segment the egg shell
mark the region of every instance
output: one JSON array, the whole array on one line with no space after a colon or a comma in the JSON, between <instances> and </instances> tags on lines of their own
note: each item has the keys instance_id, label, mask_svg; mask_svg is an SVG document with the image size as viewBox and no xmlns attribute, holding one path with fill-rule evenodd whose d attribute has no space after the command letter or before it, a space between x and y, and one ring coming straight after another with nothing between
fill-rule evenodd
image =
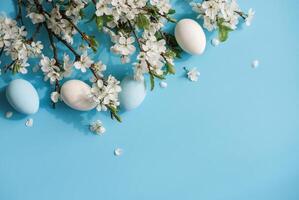
<instances>
[{"instance_id":1,"label":"egg shell","mask_svg":"<svg viewBox=\"0 0 299 200\"><path fill-rule=\"evenodd\" d=\"M78 80L69 80L62 85L61 90L61 98L64 102L66 104L70 107L76 110L81 111L88 111L93 109L96 107L96 103L91 100L90 93L91 88L89 85L82 81Z\"/></svg>"},{"instance_id":2,"label":"egg shell","mask_svg":"<svg viewBox=\"0 0 299 200\"><path fill-rule=\"evenodd\" d=\"M146 89L145 82L143 81L138 81L131 77L125 77L121 82L121 86L122 90L120 94L119 95L120 103L121 107L128 111L131 110L135 109L140 106L143 101L144 101L146 94Z\"/></svg>"},{"instance_id":3,"label":"egg shell","mask_svg":"<svg viewBox=\"0 0 299 200\"><path fill-rule=\"evenodd\" d=\"M6 96L9 103L15 110L21 113L28 115L33 114L37 112L39 108L39 98L38 94L36 90L31 83L23 79L17 79L10 82L6 89Z\"/></svg>"},{"instance_id":4,"label":"egg shell","mask_svg":"<svg viewBox=\"0 0 299 200\"><path fill-rule=\"evenodd\" d=\"M206 37L204 32L201 26L195 21L191 19L181 19L177 24L175 28L175 36L176 40L181 48L186 52L193 55L200 55L204 52L206 45Z\"/></svg>"}]
</instances>

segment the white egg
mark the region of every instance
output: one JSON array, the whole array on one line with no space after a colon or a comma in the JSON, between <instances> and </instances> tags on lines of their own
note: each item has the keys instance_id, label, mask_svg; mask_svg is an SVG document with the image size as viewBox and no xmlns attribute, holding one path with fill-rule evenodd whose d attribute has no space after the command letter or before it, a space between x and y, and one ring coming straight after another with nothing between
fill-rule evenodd
<instances>
[{"instance_id":1,"label":"white egg","mask_svg":"<svg viewBox=\"0 0 299 200\"><path fill-rule=\"evenodd\" d=\"M132 110L140 106L144 99L146 95L146 91L145 82L143 81L138 81L131 77L127 77L122 80L121 85L122 90L119 96L120 102L121 107L125 109L126 110Z\"/></svg>"},{"instance_id":2,"label":"white egg","mask_svg":"<svg viewBox=\"0 0 299 200\"><path fill-rule=\"evenodd\" d=\"M89 85L82 81L78 80L69 80L62 85L61 90L61 99L70 107L76 110L81 111L88 111L93 109L96 107L96 103L91 100L90 93L91 88Z\"/></svg>"},{"instance_id":3,"label":"white egg","mask_svg":"<svg viewBox=\"0 0 299 200\"><path fill-rule=\"evenodd\" d=\"M177 24L175 28L175 36L176 40L181 48L188 53L193 54L199 55L203 53L205 49L206 45L206 37L204 32L201 26L195 21L191 19L181 19Z\"/></svg>"}]
</instances>

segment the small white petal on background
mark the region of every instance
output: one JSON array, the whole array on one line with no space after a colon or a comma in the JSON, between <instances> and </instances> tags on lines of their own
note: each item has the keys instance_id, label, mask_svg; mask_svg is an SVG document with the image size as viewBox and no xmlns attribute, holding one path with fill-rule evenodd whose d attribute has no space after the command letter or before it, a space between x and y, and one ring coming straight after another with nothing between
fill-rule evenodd
<instances>
[{"instance_id":1,"label":"small white petal on background","mask_svg":"<svg viewBox=\"0 0 299 200\"><path fill-rule=\"evenodd\" d=\"M167 82L163 81L162 80L159 84L161 88L167 88L168 86Z\"/></svg>"},{"instance_id":2,"label":"small white petal on background","mask_svg":"<svg viewBox=\"0 0 299 200\"><path fill-rule=\"evenodd\" d=\"M187 70L187 76L189 80L193 82L197 82L198 80L199 75L200 77L200 72L198 71L196 67L192 68L191 70Z\"/></svg>"},{"instance_id":3,"label":"small white petal on background","mask_svg":"<svg viewBox=\"0 0 299 200\"><path fill-rule=\"evenodd\" d=\"M6 111L5 117L8 119L12 117L13 116L13 112L9 111L7 113Z\"/></svg>"},{"instance_id":4,"label":"small white petal on background","mask_svg":"<svg viewBox=\"0 0 299 200\"><path fill-rule=\"evenodd\" d=\"M253 60L251 64L252 68L254 68L254 69L258 67L260 63L259 60Z\"/></svg>"},{"instance_id":5,"label":"small white petal on background","mask_svg":"<svg viewBox=\"0 0 299 200\"><path fill-rule=\"evenodd\" d=\"M123 150L120 148L116 148L114 151L114 155L117 156L121 156L123 154Z\"/></svg>"},{"instance_id":6,"label":"small white petal on background","mask_svg":"<svg viewBox=\"0 0 299 200\"><path fill-rule=\"evenodd\" d=\"M31 118L27 119L25 123L26 127L32 127L33 125L33 120L34 119Z\"/></svg>"},{"instance_id":7,"label":"small white petal on background","mask_svg":"<svg viewBox=\"0 0 299 200\"><path fill-rule=\"evenodd\" d=\"M221 43L220 42L218 38L214 38L213 40L212 38L212 45L216 47L217 46Z\"/></svg>"},{"instance_id":8,"label":"small white petal on background","mask_svg":"<svg viewBox=\"0 0 299 200\"><path fill-rule=\"evenodd\" d=\"M51 93L51 98L52 102L57 103L59 99L60 95L57 91Z\"/></svg>"},{"instance_id":9,"label":"small white petal on background","mask_svg":"<svg viewBox=\"0 0 299 200\"><path fill-rule=\"evenodd\" d=\"M102 122L99 120L94 121L96 122L91 123L89 127L90 131L96 134L97 135L103 135L106 131L105 127L104 127Z\"/></svg>"}]
</instances>

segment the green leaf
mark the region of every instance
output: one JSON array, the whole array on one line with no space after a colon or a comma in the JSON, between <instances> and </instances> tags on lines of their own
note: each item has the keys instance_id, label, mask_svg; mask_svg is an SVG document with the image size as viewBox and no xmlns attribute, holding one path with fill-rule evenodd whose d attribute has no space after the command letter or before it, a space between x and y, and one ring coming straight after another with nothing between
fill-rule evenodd
<instances>
[{"instance_id":1,"label":"green leaf","mask_svg":"<svg viewBox=\"0 0 299 200\"><path fill-rule=\"evenodd\" d=\"M99 31L102 31L104 24L104 17L102 16L96 16L96 24Z\"/></svg>"},{"instance_id":2,"label":"green leaf","mask_svg":"<svg viewBox=\"0 0 299 200\"><path fill-rule=\"evenodd\" d=\"M176 23L177 21L177 20L171 17L167 17L167 20L173 23Z\"/></svg>"},{"instance_id":3,"label":"green leaf","mask_svg":"<svg viewBox=\"0 0 299 200\"><path fill-rule=\"evenodd\" d=\"M85 17L85 14L82 8L79 12L80 17L83 18Z\"/></svg>"},{"instance_id":4,"label":"green leaf","mask_svg":"<svg viewBox=\"0 0 299 200\"><path fill-rule=\"evenodd\" d=\"M170 9L168 13L170 15L175 14L177 12L173 9Z\"/></svg>"},{"instance_id":5,"label":"green leaf","mask_svg":"<svg viewBox=\"0 0 299 200\"><path fill-rule=\"evenodd\" d=\"M143 29L148 29L150 24L150 22L148 18L143 14L139 14L136 19L136 23L138 27L138 28Z\"/></svg>"},{"instance_id":6,"label":"green leaf","mask_svg":"<svg viewBox=\"0 0 299 200\"><path fill-rule=\"evenodd\" d=\"M97 50L97 48L99 45L98 41L96 40L94 36L88 36L88 39L90 42L91 47L94 52L98 51Z\"/></svg>"},{"instance_id":7,"label":"green leaf","mask_svg":"<svg viewBox=\"0 0 299 200\"><path fill-rule=\"evenodd\" d=\"M234 30L224 24L224 19L220 19L217 23L218 27L219 27L218 36L220 41L223 42L227 40L228 38L229 32L233 31Z\"/></svg>"},{"instance_id":8,"label":"green leaf","mask_svg":"<svg viewBox=\"0 0 299 200\"><path fill-rule=\"evenodd\" d=\"M14 74L18 73L21 67L19 64L14 64L12 67L12 73Z\"/></svg>"},{"instance_id":9,"label":"green leaf","mask_svg":"<svg viewBox=\"0 0 299 200\"><path fill-rule=\"evenodd\" d=\"M105 15L106 22L110 22L113 21L113 16L111 15Z\"/></svg>"},{"instance_id":10,"label":"green leaf","mask_svg":"<svg viewBox=\"0 0 299 200\"><path fill-rule=\"evenodd\" d=\"M166 51L165 56L171 58L175 58L176 57L176 53L172 50L170 50L170 49Z\"/></svg>"},{"instance_id":11,"label":"green leaf","mask_svg":"<svg viewBox=\"0 0 299 200\"><path fill-rule=\"evenodd\" d=\"M171 63L167 62L166 65L167 73L174 74L176 73L176 71L174 67Z\"/></svg>"},{"instance_id":12,"label":"green leaf","mask_svg":"<svg viewBox=\"0 0 299 200\"><path fill-rule=\"evenodd\" d=\"M219 26L219 32L218 36L220 41L223 42L227 40L228 38L229 31L225 30L227 29L221 28Z\"/></svg>"},{"instance_id":13,"label":"green leaf","mask_svg":"<svg viewBox=\"0 0 299 200\"><path fill-rule=\"evenodd\" d=\"M155 86L155 83L154 76L151 72L150 75L150 80L151 90L152 92Z\"/></svg>"},{"instance_id":14,"label":"green leaf","mask_svg":"<svg viewBox=\"0 0 299 200\"><path fill-rule=\"evenodd\" d=\"M107 106L110 111L111 117L112 119L116 119L118 122L122 122L122 120L120 116L119 117L118 112L117 108L116 108L112 106L108 106L110 105Z\"/></svg>"}]
</instances>

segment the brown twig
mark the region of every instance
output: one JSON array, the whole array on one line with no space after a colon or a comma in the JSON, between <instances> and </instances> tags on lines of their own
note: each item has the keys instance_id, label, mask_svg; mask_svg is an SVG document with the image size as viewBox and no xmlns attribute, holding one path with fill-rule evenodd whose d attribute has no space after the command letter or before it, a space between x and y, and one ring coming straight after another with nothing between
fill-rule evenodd
<instances>
[{"instance_id":1,"label":"brown twig","mask_svg":"<svg viewBox=\"0 0 299 200\"><path fill-rule=\"evenodd\" d=\"M1 57L4 51L5 46L3 44L3 46L0 51L0 57Z\"/></svg>"},{"instance_id":2,"label":"brown twig","mask_svg":"<svg viewBox=\"0 0 299 200\"><path fill-rule=\"evenodd\" d=\"M84 40L88 43L89 47L92 47L92 45L88 36L78 28L79 27L75 24L74 23L70 18L63 13L61 13L62 17L68 21L78 32L81 36L83 40Z\"/></svg>"}]
</instances>

